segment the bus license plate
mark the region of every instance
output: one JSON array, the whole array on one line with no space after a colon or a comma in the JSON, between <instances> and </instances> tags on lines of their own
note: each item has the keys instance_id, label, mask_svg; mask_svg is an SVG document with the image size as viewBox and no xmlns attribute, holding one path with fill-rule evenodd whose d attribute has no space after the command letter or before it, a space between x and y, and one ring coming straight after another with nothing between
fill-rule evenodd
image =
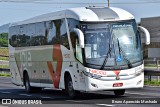
<instances>
[{"instance_id":1,"label":"bus license plate","mask_svg":"<svg viewBox=\"0 0 160 107\"><path fill-rule=\"evenodd\" d=\"M122 87L123 85L123 83L115 83L114 82L113 87Z\"/></svg>"}]
</instances>

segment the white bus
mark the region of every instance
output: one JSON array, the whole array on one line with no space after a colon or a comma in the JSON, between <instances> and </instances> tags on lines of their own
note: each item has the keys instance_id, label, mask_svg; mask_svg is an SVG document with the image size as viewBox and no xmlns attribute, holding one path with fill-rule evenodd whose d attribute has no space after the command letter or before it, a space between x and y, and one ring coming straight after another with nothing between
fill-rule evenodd
<instances>
[{"instance_id":1,"label":"white bus","mask_svg":"<svg viewBox=\"0 0 160 107\"><path fill-rule=\"evenodd\" d=\"M122 95L125 93L125 89L134 88L142 88L144 84L144 68L142 54L141 41L140 34L138 30L142 31L146 38L146 44L150 44L150 37L149 32L144 28L139 26L138 28L133 15L123 9L110 7L81 7L79 8L73 8L47 14L35 17L30 19L15 23L11 24L9 31L9 51L10 61L11 79L14 84L21 86L25 86L26 92L32 92L35 90L41 90L42 88L46 88L61 89L67 91L70 97L74 97L80 92L87 92L105 90L110 90L114 91L115 95Z\"/></svg>"}]
</instances>

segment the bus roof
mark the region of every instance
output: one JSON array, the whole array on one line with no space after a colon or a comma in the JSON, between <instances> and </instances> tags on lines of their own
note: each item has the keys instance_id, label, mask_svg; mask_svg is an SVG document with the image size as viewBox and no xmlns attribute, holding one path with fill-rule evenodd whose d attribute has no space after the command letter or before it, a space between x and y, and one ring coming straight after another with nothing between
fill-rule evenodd
<instances>
[{"instance_id":1,"label":"bus roof","mask_svg":"<svg viewBox=\"0 0 160 107\"><path fill-rule=\"evenodd\" d=\"M122 9L113 7L107 8L109 7L81 7L77 8L72 8L60 11L50 13L38 16L22 21L14 23L13 22L11 26L21 25L26 24L39 22L53 20L65 18L71 18L81 21L93 22L93 21L97 22L98 21L114 21L125 20L134 19L134 16L130 13Z\"/></svg>"}]
</instances>

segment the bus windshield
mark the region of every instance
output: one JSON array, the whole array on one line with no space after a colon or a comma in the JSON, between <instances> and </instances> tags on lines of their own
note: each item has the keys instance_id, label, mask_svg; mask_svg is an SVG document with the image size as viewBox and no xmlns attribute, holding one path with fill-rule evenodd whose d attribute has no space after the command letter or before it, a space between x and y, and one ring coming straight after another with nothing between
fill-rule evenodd
<instances>
[{"instance_id":1,"label":"bus windshield","mask_svg":"<svg viewBox=\"0 0 160 107\"><path fill-rule=\"evenodd\" d=\"M101 69L124 69L131 68L134 66L138 66L136 63L142 64L142 60L141 45L140 36L138 32L137 33L137 29L135 21L131 20L133 21L128 21L109 23L95 23L91 24L91 23L82 24L82 30L84 34L85 42L85 49L84 47L85 55L85 61L87 66L89 67Z\"/></svg>"}]
</instances>

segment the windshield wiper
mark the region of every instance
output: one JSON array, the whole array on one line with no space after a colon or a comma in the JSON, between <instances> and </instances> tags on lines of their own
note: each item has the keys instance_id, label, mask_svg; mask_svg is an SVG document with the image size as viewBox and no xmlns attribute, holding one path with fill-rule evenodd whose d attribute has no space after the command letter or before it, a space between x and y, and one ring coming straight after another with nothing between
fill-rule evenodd
<instances>
[{"instance_id":1,"label":"windshield wiper","mask_svg":"<svg viewBox=\"0 0 160 107\"><path fill-rule=\"evenodd\" d=\"M111 54L110 54L112 50L111 46L110 48L110 43L109 45L109 49L103 63L100 69L101 70L104 68L108 60L109 54L111 57Z\"/></svg>"},{"instance_id":2,"label":"windshield wiper","mask_svg":"<svg viewBox=\"0 0 160 107\"><path fill-rule=\"evenodd\" d=\"M127 57L124 51L121 47L119 43L119 39L117 38L118 45L120 57L121 57L121 52L122 54L122 55L126 62L127 62L128 68L132 68L132 64L131 63Z\"/></svg>"}]
</instances>

